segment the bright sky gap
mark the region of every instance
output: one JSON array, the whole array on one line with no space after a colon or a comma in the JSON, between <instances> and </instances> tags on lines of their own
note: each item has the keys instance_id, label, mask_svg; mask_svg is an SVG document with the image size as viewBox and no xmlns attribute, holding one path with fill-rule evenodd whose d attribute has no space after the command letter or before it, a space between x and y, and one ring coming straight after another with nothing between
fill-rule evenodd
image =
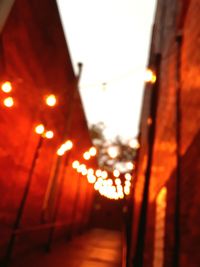
<instances>
[{"instance_id":1,"label":"bright sky gap","mask_svg":"<svg viewBox=\"0 0 200 267\"><path fill-rule=\"evenodd\" d=\"M80 83L80 90L88 123L91 124L100 122L104 122L106 126L106 135L108 139L112 139L117 135L121 136L124 140L133 138L138 135L138 130L142 100L144 83L144 73L147 63L156 0L87 0L83 1L79 0L57 0L65 33L75 72L77 73L77 62L83 62L83 71Z\"/></svg>"}]
</instances>

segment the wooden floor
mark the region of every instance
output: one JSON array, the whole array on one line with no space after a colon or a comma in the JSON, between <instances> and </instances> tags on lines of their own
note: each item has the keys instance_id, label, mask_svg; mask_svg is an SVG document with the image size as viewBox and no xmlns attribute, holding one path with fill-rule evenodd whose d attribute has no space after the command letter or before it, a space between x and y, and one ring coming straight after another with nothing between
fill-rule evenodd
<instances>
[{"instance_id":1,"label":"wooden floor","mask_svg":"<svg viewBox=\"0 0 200 267\"><path fill-rule=\"evenodd\" d=\"M75 238L73 241L67 243L54 246L52 252L48 254L42 253L35 255L29 255L28 257L20 259L20 261L14 262L11 265L11 267L61 267L121 267L121 232L99 229L94 229L87 232L87 233Z\"/></svg>"}]
</instances>

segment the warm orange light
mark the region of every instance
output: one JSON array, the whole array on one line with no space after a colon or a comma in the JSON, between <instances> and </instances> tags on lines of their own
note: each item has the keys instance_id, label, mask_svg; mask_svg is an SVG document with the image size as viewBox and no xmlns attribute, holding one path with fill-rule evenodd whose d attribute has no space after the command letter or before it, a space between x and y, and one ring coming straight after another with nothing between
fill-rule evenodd
<instances>
[{"instance_id":1,"label":"warm orange light","mask_svg":"<svg viewBox=\"0 0 200 267\"><path fill-rule=\"evenodd\" d=\"M89 152L85 152L83 155L83 157L85 160L89 160L90 158L90 153Z\"/></svg>"},{"instance_id":2,"label":"warm orange light","mask_svg":"<svg viewBox=\"0 0 200 267\"><path fill-rule=\"evenodd\" d=\"M88 172L87 173L87 169L83 169L81 173L84 177L85 174L86 176Z\"/></svg>"},{"instance_id":3,"label":"warm orange light","mask_svg":"<svg viewBox=\"0 0 200 267\"><path fill-rule=\"evenodd\" d=\"M53 131L49 131L45 132L45 136L48 140L49 139L53 138L54 134Z\"/></svg>"},{"instance_id":4,"label":"warm orange light","mask_svg":"<svg viewBox=\"0 0 200 267\"><path fill-rule=\"evenodd\" d=\"M94 187L95 190L99 190L101 186L102 185L98 182L95 182Z\"/></svg>"},{"instance_id":5,"label":"warm orange light","mask_svg":"<svg viewBox=\"0 0 200 267\"><path fill-rule=\"evenodd\" d=\"M94 183L96 182L96 178L95 175L91 174L88 174L87 177L88 182L93 184Z\"/></svg>"},{"instance_id":6,"label":"warm orange light","mask_svg":"<svg viewBox=\"0 0 200 267\"><path fill-rule=\"evenodd\" d=\"M131 185L130 181L125 181L125 185L126 187L130 187Z\"/></svg>"},{"instance_id":7,"label":"warm orange light","mask_svg":"<svg viewBox=\"0 0 200 267\"><path fill-rule=\"evenodd\" d=\"M13 106L14 105L14 101L12 97L8 97L6 98L5 98L3 102L5 106L9 108Z\"/></svg>"},{"instance_id":8,"label":"warm orange light","mask_svg":"<svg viewBox=\"0 0 200 267\"><path fill-rule=\"evenodd\" d=\"M117 157L119 153L117 148L115 147L109 147L108 149L108 153L111 158L113 158L113 159Z\"/></svg>"},{"instance_id":9,"label":"warm orange light","mask_svg":"<svg viewBox=\"0 0 200 267\"><path fill-rule=\"evenodd\" d=\"M147 125L151 125L152 123L152 118L150 116L147 120Z\"/></svg>"},{"instance_id":10,"label":"warm orange light","mask_svg":"<svg viewBox=\"0 0 200 267\"><path fill-rule=\"evenodd\" d=\"M131 162L127 162L126 165L129 170L135 169L134 168L134 164Z\"/></svg>"},{"instance_id":11,"label":"warm orange light","mask_svg":"<svg viewBox=\"0 0 200 267\"><path fill-rule=\"evenodd\" d=\"M120 174L119 170L114 170L113 173L114 177L119 177L120 175Z\"/></svg>"},{"instance_id":12,"label":"warm orange light","mask_svg":"<svg viewBox=\"0 0 200 267\"><path fill-rule=\"evenodd\" d=\"M35 132L38 134L43 134L45 129L43 124L40 124L35 127Z\"/></svg>"},{"instance_id":13,"label":"warm orange light","mask_svg":"<svg viewBox=\"0 0 200 267\"><path fill-rule=\"evenodd\" d=\"M77 171L77 172L82 173L82 171L86 170L86 166L83 164L82 164L78 166Z\"/></svg>"},{"instance_id":14,"label":"warm orange light","mask_svg":"<svg viewBox=\"0 0 200 267\"><path fill-rule=\"evenodd\" d=\"M123 188L121 184L119 185L117 185L117 191L119 192L123 192Z\"/></svg>"},{"instance_id":15,"label":"warm orange light","mask_svg":"<svg viewBox=\"0 0 200 267\"><path fill-rule=\"evenodd\" d=\"M102 185L103 185L103 181L104 182L102 178L100 178L102 177L98 178L97 182L101 184Z\"/></svg>"},{"instance_id":16,"label":"warm orange light","mask_svg":"<svg viewBox=\"0 0 200 267\"><path fill-rule=\"evenodd\" d=\"M99 168L98 171L97 169L95 173L97 177L100 177L102 173L102 172Z\"/></svg>"},{"instance_id":17,"label":"warm orange light","mask_svg":"<svg viewBox=\"0 0 200 267\"><path fill-rule=\"evenodd\" d=\"M60 147L57 151L57 155L59 156L63 156L65 152L66 151L61 148Z\"/></svg>"},{"instance_id":18,"label":"warm orange light","mask_svg":"<svg viewBox=\"0 0 200 267\"><path fill-rule=\"evenodd\" d=\"M157 205L162 206L160 207L165 207L166 205L167 190L166 186L165 188L164 186L160 191L156 199Z\"/></svg>"},{"instance_id":19,"label":"warm orange light","mask_svg":"<svg viewBox=\"0 0 200 267\"><path fill-rule=\"evenodd\" d=\"M106 179L108 177L108 173L106 171L102 171L101 175L102 177L102 178Z\"/></svg>"},{"instance_id":20,"label":"warm orange light","mask_svg":"<svg viewBox=\"0 0 200 267\"><path fill-rule=\"evenodd\" d=\"M63 145L65 149L65 150L69 150L72 149L73 145L72 141L71 140L67 140Z\"/></svg>"},{"instance_id":21,"label":"warm orange light","mask_svg":"<svg viewBox=\"0 0 200 267\"><path fill-rule=\"evenodd\" d=\"M154 72L150 69L147 69L145 73L145 77L144 78L145 82L154 83L156 82L156 76Z\"/></svg>"},{"instance_id":22,"label":"warm orange light","mask_svg":"<svg viewBox=\"0 0 200 267\"><path fill-rule=\"evenodd\" d=\"M88 174L94 174L94 170L91 168L89 169L88 170Z\"/></svg>"},{"instance_id":23,"label":"warm orange light","mask_svg":"<svg viewBox=\"0 0 200 267\"><path fill-rule=\"evenodd\" d=\"M129 146L134 149L138 149L140 146L140 145L137 139L132 139L131 141L130 139Z\"/></svg>"},{"instance_id":24,"label":"warm orange light","mask_svg":"<svg viewBox=\"0 0 200 267\"><path fill-rule=\"evenodd\" d=\"M130 182L132 177L130 173L126 173L125 176L125 178L128 182L129 180Z\"/></svg>"},{"instance_id":25,"label":"warm orange light","mask_svg":"<svg viewBox=\"0 0 200 267\"><path fill-rule=\"evenodd\" d=\"M124 188L124 193L127 195L131 194L130 193L130 187L126 186Z\"/></svg>"},{"instance_id":26,"label":"warm orange light","mask_svg":"<svg viewBox=\"0 0 200 267\"><path fill-rule=\"evenodd\" d=\"M108 186L112 186L113 184L113 183L112 179L108 179L107 182Z\"/></svg>"},{"instance_id":27,"label":"warm orange light","mask_svg":"<svg viewBox=\"0 0 200 267\"><path fill-rule=\"evenodd\" d=\"M116 180L115 178L115 184L117 185L121 185L121 181L118 177Z\"/></svg>"},{"instance_id":28,"label":"warm orange light","mask_svg":"<svg viewBox=\"0 0 200 267\"><path fill-rule=\"evenodd\" d=\"M2 92L3 91L5 93L10 93L12 90L12 86L11 82L7 81L5 82L1 85Z\"/></svg>"},{"instance_id":29,"label":"warm orange light","mask_svg":"<svg viewBox=\"0 0 200 267\"><path fill-rule=\"evenodd\" d=\"M72 165L73 168L76 169L79 167L79 162L77 160L73 162Z\"/></svg>"},{"instance_id":30,"label":"warm orange light","mask_svg":"<svg viewBox=\"0 0 200 267\"><path fill-rule=\"evenodd\" d=\"M46 97L46 104L51 107L55 106L55 105L57 101L55 95L52 94Z\"/></svg>"},{"instance_id":31,"label":"warm orange light","mask_svg":"<svg viewBox=\"0 0 200 267\"><path fill-rule=\"evenodd\" d=\"M95 156L97 152L96 148L95 147L91 147L89 150L89 152L91 156Z\"/></svg>"}]
</instances>

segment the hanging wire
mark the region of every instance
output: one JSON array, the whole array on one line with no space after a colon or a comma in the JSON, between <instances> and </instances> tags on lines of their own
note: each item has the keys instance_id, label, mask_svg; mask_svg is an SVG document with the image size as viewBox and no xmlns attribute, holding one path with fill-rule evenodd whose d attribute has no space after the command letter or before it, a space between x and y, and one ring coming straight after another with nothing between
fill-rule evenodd
<instances>
[{"instance_id":1,"label":"hanging wire","mask_svg":"<svg viewBox=\"0 0 200 267\"><path fill-rule=\"evenodd\" d=\"M108 83L110 84L119 83L121 81L134 76L138 75L139 72L143 73L142 72L142 71L145 72L145 66L142 66L142 65L128 71L127 72L112 79L108 80L108 81L103 83L99 82L88 84L82 84L81 83L80 88L84 90L84 89L97 87L101 87L102 84L103 86L102 90L104 91L107 89L105 88Z\"/></svg>"}]
</instances>

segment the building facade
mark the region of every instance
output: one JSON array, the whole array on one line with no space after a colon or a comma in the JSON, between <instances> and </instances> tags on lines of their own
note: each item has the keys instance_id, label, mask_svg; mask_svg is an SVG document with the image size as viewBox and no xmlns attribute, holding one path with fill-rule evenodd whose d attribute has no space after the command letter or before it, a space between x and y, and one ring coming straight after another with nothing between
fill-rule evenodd
<instances>
[{"instance_id":1,"label":"building facade","mask_svg":"<svg viewBox=\"0 0 200 267\"><path fill-rule=\"evenodd\" d=\"M199 213L200 203L199 191L200 147L200 134L199 130L200 114L200 81L199 77L200 59L200 29L199 25L200 21L199 13L200 9L200 2L196 0L184 1L158 0L149 59L149 67L156 73L157 79L155 84L147 84L145 88L140 128L140 148L134 185L134 199L132 237L129 262L130 266L147 266L158 267L179 266L183 267L188 266L197 267L200 262L199 252L200 248L200 230L199 225L200 217Z\"/></svg>"},{"instance_id":2,"label":"building facade","mask_svg":"<svg viewBox=\"0 0 200 267\"><path fill-rule=\"evenodd\" d=\"M0 165L1 169L0 174L0 258L3 262L5 257L9 258L37 246L51 245L51 241L62 236L66 238L68 234L81 229L86 226L89 218L93 196L93 191L87 180L82 178L72 169L72 161L81 159L84 152L92 146L80 97L77 89L78 81L74 73L62 27L56 2L52 0L36 1L18 0L14 1L1 1L5 17L1 22L1 29L0 74L1 82L10 81L12 85L12 92L0 91L1 102L0 107ZM42 122L47 130L52 130L55 135L52 139L44 138L35 133L35 127ZM62 157L57 156L56 152L60 145L68 139L73 142L73 148ZM57 99L56 107L50 107L45 104L45 97L50 94L54 94ZM6 106L4 100L11 97L15 103L12 107Z\"/></svg>"}]
</instances>

